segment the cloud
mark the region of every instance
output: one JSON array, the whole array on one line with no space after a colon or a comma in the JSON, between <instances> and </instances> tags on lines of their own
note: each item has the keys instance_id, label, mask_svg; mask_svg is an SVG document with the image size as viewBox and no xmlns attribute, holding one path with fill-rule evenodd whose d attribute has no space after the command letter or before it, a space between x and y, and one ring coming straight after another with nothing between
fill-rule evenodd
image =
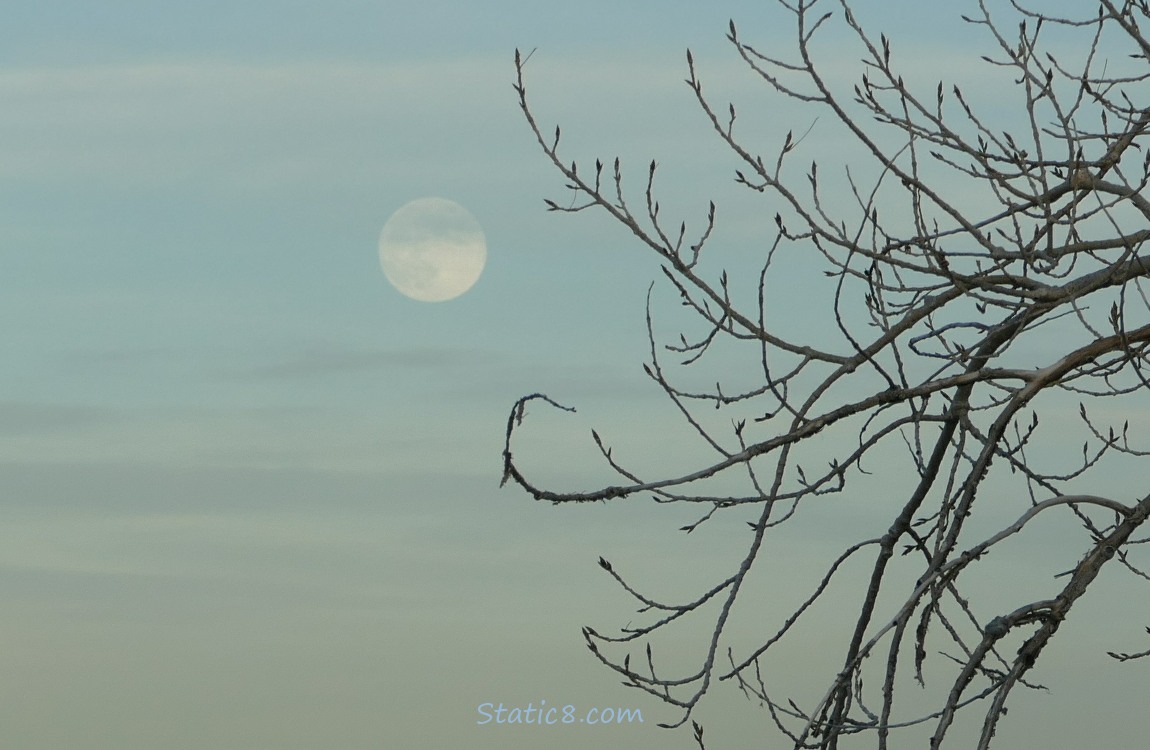
<instances>
[{"instance_id":1,"label":"cloud","mask_svg":"<svg viewBox=\"0 0 1150 750\"><path fill-rule=\"evenodd\" d=\"M33 434L55 433L117 419L115 411L87 405L69 404L25 403L8 401L0 403L0 436L13 436Z\"/></svg>"},{"instance_id":2,"label":"cloud","mask_svg":"<svg viewBox=\"0 0 1150 750\"><path fill-rule=\"evenodd\" d=\"M0 124L9 135L0 147L0 163L8 179L28 181L97 179L101 184L162 184L191 179L211 179L223 190L236 186L256 187L309 181L334 169L359 172L365 162L362 144L372 141L410 146L412 141L435 134L459 112L491 106L489 92L506 77L506 64L484 59L422 64L312 62L285 64L243 64L212 61L19 69L0 73ZM423 123L422 135L408 123Z\"/></svg>"},{"instance_id":3,"label":"cloud","mask_svg":"<svg viewBox=\"0 0 1150 750\"><path fill-rule=\"evenodd\" d=\"M378 177L391 183L416 182L429 171L466 168L487 182L511 179L524 168L508 157L531 147L510 87L514 72L510 50L499 54L416 62L372 62L317 60L288 63L245 63L210 59L78 66L17 68L0 71L0 126L8 136L0 146L0 166L9 182L63 182L134 188L209 181L219 193L295 187L312 191L337 179L344 181ZM598 143L608 151L641 135L643 144L684 141L681 132L664 127L668 114L694 115L682 57L655 58L626 52L594 58L543 50L528 65L528 85L543 121L576 124L564 137ZM731 54L706 66L714 81L738 80L748 95L758 92L759 84ZM634 107L635 86L642 87L644 107ZM701 115L690 123L707 128Z\"/></svg>"},{"instance_id":4,"label":"cloud","mask_svg":"<svg viewBox=\"0 0 1150 750\"><path fill-rule=\"evenodd\" d=\"M277 361L248 368L237 375L238 379L286 379L311 378L343 373L400 369L451 369L470 367L492 361L492 355L480 350L443 348L367 349L326 342L304 348Z\"/></svg>"}]
</instances>

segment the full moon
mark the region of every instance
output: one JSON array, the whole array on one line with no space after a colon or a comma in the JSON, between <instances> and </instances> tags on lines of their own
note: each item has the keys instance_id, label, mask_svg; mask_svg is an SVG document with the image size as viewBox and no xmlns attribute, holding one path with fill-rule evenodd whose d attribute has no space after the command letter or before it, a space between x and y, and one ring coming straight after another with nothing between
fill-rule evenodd
<instances>
[{"instance_id":1,"label":"full moon","mask_svg":"<svg viewBox=\"0 0 1150 750\"><path fill-rule=\"evenodd\" d=\"M462 206L452 201L436 197L426 197L409 202L396 211L385 224L379 237L379 258L384 273L391 284L404 295L419 301L438 302L453 299L465 293L476 283L484 268L487 254L485 238L479 222Z\"/></svg>"}]
</instances>

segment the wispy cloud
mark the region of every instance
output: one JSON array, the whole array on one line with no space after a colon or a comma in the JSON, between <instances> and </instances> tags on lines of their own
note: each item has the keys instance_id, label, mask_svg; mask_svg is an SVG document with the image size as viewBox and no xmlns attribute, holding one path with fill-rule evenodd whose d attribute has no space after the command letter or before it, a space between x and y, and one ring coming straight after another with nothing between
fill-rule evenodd
<instances>
[{"instance_id":1,"label":"wispy cloud","mask_svg":"<svg viewBox=\"0 0 1150 750\"><path fill-rule=\"evenodd\" d=\"M76 427L92 425L117 419L116 413L112 410L86 405L10 402L0 402L0 435L12 436L33 434L56 433L72 429Z\"/></svg>"},{"instance_id":2,"label":"wispy cloud","mask_svg":"<svg viewBox=\"0 0 1150 750\"><path fill-rule=\"evenodd\" d=\"M55 68L25 68L0 72L1 125L10 136L0 148L0 162L8 180L98 179L101 183L143 185L201 178L214 180L223 189L306 182L336 170L353 176L364 168L364 142L407 140L420 137L407 123L421 122L432 131L455 118L459 111L482 109L493 98L489 93L506 78L506 63L492 59L414 65L375 63L306 62L287 64L245 64L210 61Z\"/></svg>"},{"instance_id":3,"label":"wispy cloud","mask_svg":"<svg viewBox=\"0 0 1150 750\"><path fill-rule=\"evenodd\" d=\"M339 345L332 342L314 345L284 356L280 360L247 368L233 375L239 379L285 379L312 378L344 373L401 369L452 369L492 362L493 355L477 349L432 348L371 349Z\"/></svg>"}]
</instances>

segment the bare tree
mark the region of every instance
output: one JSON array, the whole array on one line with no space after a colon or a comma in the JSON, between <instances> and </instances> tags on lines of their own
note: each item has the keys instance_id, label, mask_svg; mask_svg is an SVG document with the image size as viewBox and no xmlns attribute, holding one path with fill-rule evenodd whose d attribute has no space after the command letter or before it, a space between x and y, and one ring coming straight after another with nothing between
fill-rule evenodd
<instances>
[{"instance_id":1,"label":"bare tree","mask_svg":"<svg viewBox=\"0 0 1150 750\"><path fill-rule=\"evenodd\" d=\"M764 706L795 747L835 748L848 736L868 737L882 749L902 727L929 727L932 748L944 746L959 714L982 716L978 748L989 747L1014 689L1035 686L1027 676L1084 593L1108 567L1150 578L1132 559L1137 531L1150 515L1143 471L1129 498L1097 495L1101 480L1114 480L1113 463L1150 456L1127 440L1127 426L1092 416L1107 405L1109 416L1146 402L1150 343L1149 259L1141 250L1150 236L1150 154L1141 148L1150 122L1150 42L1139 27L1150 17L1148 0L1103 0L1080 18L1053 17L1010 1L1005 21L982 0L968 22L985 33L994 51L983 62L1011 76L1012 132L1003 131L961 88L943 82L921 93L903 79L889 40L867 32L845 0L777 0L796 25L796 44L790 51L765 53L744 42L732 21L727 38L772 94L815 107L849 135L873 175L864 181L851 167L813 163L803 138L788 132L770 156L760 156L739 130L735 107L714 105L688 52L688 84L715 133L741 163L734 177L770 206L760 266L730 271L707 243L717 222L714 202L697 232L660 215L653 162L638 200L629 202L620 162L580 167L560 156L560 129L544 130L527 102L525 59L516 52L518 102L544 153L564 177L572 201L546 201L554 212L605 211L659 258L665 278L697 323L668 342L655 334L649 294L650 359L645 370L707 447L696 465L651 478L630 470L596 434L594 440L619 481L609 486L571 490L540 487L514 456L516 435L531 404L568 408L538 392L516 401L507 424L503 479L553 504L606 501L639 494L700 509L687 533L725 514L750 514L737 566L712 586L674 604L654 600L601 557L600 566L635 598L648 620L610 635L583 628L589 650L628 684L675 706L682 726L717 681L731 681ZM763 607L762 600L745 600L749 577L781 531L814 504L846 501L892 442L908 457L890 487L907 486L882 524L886 532L856 540L831 559L801 605L750 648L733 645L729 626L737 609ZM845 568L862 564L866 583L849 606L850 627L827 668L825 694L803 706L763 677L765 659L794 637ZM1067 514L1083 532L1042 558L1054 590L1005 611L988 610L967 583L999 545L1052 514ZM832 311L837 335L825 343L797 339L795 317L773 309L766 289L777 253L796 246L819 255L834 292L816 306ZM710 618L696 669L667 677L651 644L672 625L692 618ZM853 87L840 92L815 60L816 42L831 29L848 30L864 52ZM756 386L744 388L747 371L702 392L676 383L732 345L754 352ZM941 679L944 686L934 707L905 717L901 684ZM1086 445L1076 461L1046 459L1042 440ZM732 280L754 278L757 294L738 295ZM1038 407L1055 410L1056 429L1040 426ZM998 476L1013 477L1012 493L989 490ZM1147 656L1143 653L1110 653L1118 661ZM1040 48L1055 33L1058 48ZM1082 436L1067 432L1076 419Z\"/></svg>"}]
</instances>

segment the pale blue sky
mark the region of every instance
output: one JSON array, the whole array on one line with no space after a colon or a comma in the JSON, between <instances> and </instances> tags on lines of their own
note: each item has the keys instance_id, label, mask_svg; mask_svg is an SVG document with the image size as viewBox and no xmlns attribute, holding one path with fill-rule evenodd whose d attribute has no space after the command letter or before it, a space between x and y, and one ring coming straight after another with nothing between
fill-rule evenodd
<instances>
[{"instance_id":1,"label":"pale blue sky","mask_svg":"<svg viewBox=\"0 0 1150 750\"><path fill-rule=\"evenodd\" d=\"M553 509L497 487L506 411L518 396L541 389L583 410L543 431L538 465L562 481L580 481L589 425L657 424L667 413L644 379L643 297L658 264L603 218L547 215L541 199L563 195L522 121L512 91L512 50L538 48L527 72L542 123L561 122L573 156L630 159L638 182L652 157L664 164L666 205L698 226L708 198L724 196L721 236L733 258L755 250L771 215L730 188L731 169L682 82L688 46L716 90L744 95L767 140L811 123L765 102L722 39L731 16L752 39L783 44L790 30L769 2L332 1L14 1L0 26L0 654L0 745L28 750L277 750L442 747L488 748L693 747L688 734L667 735L653 725L671 714L621 687L582 650L579 626L622 624L630 607L594 565L610 549L642 566L650 549L693 556L702 572L724 561L725 550L677 544L682 517L640 504ZM378 232L394 209L423 196L443 196L467 206L487 232L488 268L468 295L440 305L412 302L387 285L375 257ZM907 50L924 76L976 60L974 32L957 27L958 6L905 1L859 8ZM542 739L528 731L476 726L478 703L638 706L648 718L644 727L576 728ZM729 692L703 715L743 718L707 731L716 741L745 739L763 717ZM849 76L853 67L831 47L827 59ZM796 541L797 564L817 537ZM636 451L653 462L658 446Z\"/></svg>"}]
</instances>

